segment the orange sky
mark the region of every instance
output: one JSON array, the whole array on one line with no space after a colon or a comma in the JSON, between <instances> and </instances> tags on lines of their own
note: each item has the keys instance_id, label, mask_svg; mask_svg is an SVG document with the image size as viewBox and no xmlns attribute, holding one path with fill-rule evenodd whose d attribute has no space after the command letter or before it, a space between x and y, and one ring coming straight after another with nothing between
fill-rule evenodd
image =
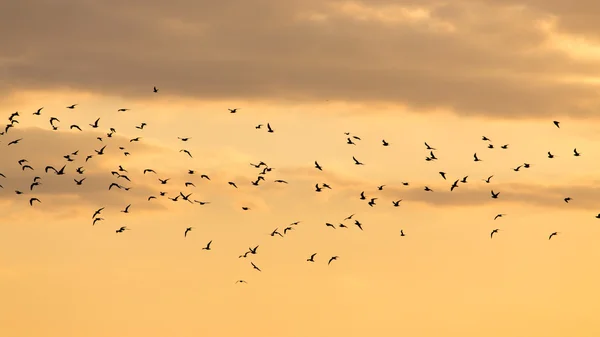
<instances>
[{"instance_id":1,"label":"orange sky","mask_svg":"<svg viewBox=\"0 0 600 337\"><path fill-rule=\"evenodd\" d=\"M600 199L597 78L599 41L596 2L581 1L566 7L560 1L505 1L475 0L444 4L440 1L266 1L78 2L68 0L52 3L31 0L0 5L0 35L5 42L0 53L0 107L7 117L18 110L18 123L1 137L0 200L3 211L0 229L0 335L9 337L50 336L122 337L197 336L298 336L532 337L599 336L600 327L592 314L600 311L599 273L592 267L600 257L598 246ZM203 206L159 197L158 192L193 193L190 199L211 202ZM250 184L261 172L248 164L262 161L274 168L257 187ZM352 213L364 226L331 229ZM65 176L43 173L47 164L59 168L67 164ZM437 161L427 162L424 141L436 148ZM277 227L281 233L293 221L302 221L283 237L268 235ZM92 226L92 213L102 206L104 220ZM105 154L85 162L84 157L105 145ZM111 175L121 164L131 182ZM356 146L346 144L346 132L361 137ZM469 181L450 193L451 183L466 176ZM374 208L359 198L360 192L377 199ZM35 171L24 171L16 161L26 158ZM333 189L315 193L315 184L328 183ZM132 190L106 190L115 181ZM258 244L257 255L237 257ZM49 117L58 117L58 131L51 130ZM41 185L29 190L34 176L41 176ZM254 128L269 122L275 132ZM74 163L62 157L78 150ZM491 189L501 192L498 199L490 198ZM527 161L532 168L512 170ZM497 147L488 150L484 135ZM366 165L353 165L353 155ZM80 187L72 180L87 177ZM131 203L130 214L119 212ZM213 239L211 251L201 250ZM99 117L99 129L89 127ZM114 233L122 225L132 230ZM305 261L315 252L315 264ZM29 207L31 197L42 201ZM176 137L192 137L186 144ZM157 179L172 178L163 186ZM31 115L42 106L42 116ZM69 130L74 123L84 131ZM6 144L23 137L19 145ZM117 133L106 138L111 126ZM158 173L142 174L149 167ZM314 169L316 159L324 171ZM482 180L493 174L490 185ZM447 172L446 182L437 172ZM185 228L195 228L184 238ZM147 122L143 131L134 127Z\"/></svg>"}]
</instances>

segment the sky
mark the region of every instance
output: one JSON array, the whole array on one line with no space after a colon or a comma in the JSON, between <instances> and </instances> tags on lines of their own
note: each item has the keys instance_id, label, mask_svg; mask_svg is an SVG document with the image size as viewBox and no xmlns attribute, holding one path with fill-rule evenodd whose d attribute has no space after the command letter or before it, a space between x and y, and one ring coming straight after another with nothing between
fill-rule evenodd
<instances>
[{"instance_id":1,"label":"sky","mask_svg":"<svg viewBox=\"0 0 600 337\"><path fill-rule=\"evenodd\" d=\"M3 216L0 222L0 335L10 337L48 336L126 337L193 336L303 337L307 336L522 337L599 336L600 328L592 313L600 311L600 273L593 268L600 256L597 240L600 230L599 133L600 2L587 0L567 3L559 0L354 1L318 0L126 1L25 0L0 2L0 112L17 120L0 138L0 202ZM273 168L257 186L250 184L262 171L249 165L262 161ZM181 192L204 204L167 200ZM65 175L43 172L47 165L60 169L66 163ZM435 149L436 160L429 161L425 142ZM104 206L100 221L92 225L93 213ZM269 235L299 222L282 237ZM451 192L451 183L466 176L467 181ZM345 217L351 215L362 224L362 231ZM23 158L34 170L27 170L17 162ZM257 254L238 257L258 245ZM107 187L114 181L131 190ZM62 157L78 150L71 163ZM324 182L333 188L315 193ZM49 118L59 118L53 131ZM37 175L41 185L29 187ZM103 156L94 152L106 145ZM489 191L501 192L495 200ZM354 165L353 156L365 165Z\"/></svg>"}]
</instances>

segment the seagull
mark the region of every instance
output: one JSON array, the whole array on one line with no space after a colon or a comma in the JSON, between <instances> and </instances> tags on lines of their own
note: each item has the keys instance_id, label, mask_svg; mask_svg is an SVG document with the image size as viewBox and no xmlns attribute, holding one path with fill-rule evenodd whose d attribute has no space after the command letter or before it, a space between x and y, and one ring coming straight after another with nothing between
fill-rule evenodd
<instances>
[{"instance_id":1,"label":"seagull","mask_svg":"<svg viewBox=\"0 0 600 337\"><path fill-rule=\"evenodd\" d=\"M501 192L494 193L493 189L491 192L491 197L495 199L497 199L500 193Z\"/></svg>"},{"instance_id":2,"label":"seagull","mask_svg":"<svg viewBox=\"0 0 600 337\"><path fill-rule=\"evenodd\" d=\"M306 260L309 262L315 262L314 259L314 258L317 254L318 253L313 253L310 257L310 258Z\"/></svg>"},{"instance_id":3,"label":"seagull","mask_svg":"<svg viewBox=\"0 0 600 337\"><path fill-rule=\"evenodd\" d=\"M507 214L498 214L494 217L494 221L495 220L498 218L500 218L506 215Z\"/></svg>"},{"instance_id":4,"label":"seagull","mask_svg":"<svg viewBox=\"0 0 600 337\"><path fill-rule=\"evenodd\" d=\"M184 233L184 237L187 237L188 232L190 232L193 228L194 227L190 227L186 228L186 229Z\"/></svg>"},{"instance_id":5,"label":"seagull","mask_svg":"<svg viewBox=\"0 0 600 337\"><path fill-rule=\"evenodd\" d=\"M278 232L278 228L277 228L269 235L272 236L278 235L282 237L284 236L282 234Z\"/></svg>"},{"instance_id":6,"label":"seagull","mask_svg":"<svg viewBox=\"0 0 600 337\"><path fill-rule=\"evenodd\" d=\"M476 161L474 162L483 161L478 158L476 152L474 155L474 161Z\"/></svg>"},{"instance_id":7,"label":"seagull","mask_svg":"<svg viewBox=\"0 0 600 337\"><path fill-rule=\"evenodd\" d=\"M328 265L333 261L338 259L338 256L334 256L330 258L328 262Z\"/></svg>"},{"instance_id":8,"label":"seagull","mask_svg":"<svg viewBox=\"0 0 600 337\"><path fill-rule=\"evenodd\" d=\"M103 207L99 209L95 212L94 213L92 217L92 219L96 217L98 215L100 215L101 211L105 209L105 207Z\"/></svg>"},{"instance_id":9,"label":"seagull","mask_svg":"<svg viewBox=\"0 0 600 337\"><path fill-rule=\"evenodd\" d=\"M554 232L549 235L549 241L553 236L557 236L555 235L559 234L559 232Z\"/></svg>"},{"instance_id":10,"label":"seagull","mask_svg":"<svg viewBox=\"0 0 600 337\"><path fill-rule=\"evenodd\" d=\"M364 163L359 162L353 155L352 159L353 158L355 165L364 165Z\"/></svg>"},{"instance_id":11,"label":"seagull","mask_svg":"<svg viewBox=\"0 0 600 337\"><path fill-rule=\"evenodd\" d=\"M429 146L427 142L423 143L425 144L427 150L436 150L436 149L430 146L430 144Z\"/></svg>"},{"instance_id":12,"label":"seagull","mask_svg":"<svg viewBox=\"0 0 600 337\"><path fill-rule=\"evenodd\" d=\"M208 242L206 246L207 247L203 247L202 250L211 250L210 246L212 242L212 240Z\"/></svg>"},{"instance_id":13,"label":"seagull","mask_svg":"<svg viewBox=\"0 0 600 337\"><path fill-rule=\"evenodd\" d=\"M580 153L576 151L578 150L576 148L572 151L574 151L574 156L578 156L576 157L580 156Z\"/></svg>"},{"instance_id":14,"label":"seagull","mask_svg":"<svg viewBox=\"0 0 600 337\"><path fill-rule=\"evenodd\" d=\"M498 233L499 229L495 229L491 232L490 237L493 238L493 235L496 233Z\"/></svg>"},{"instance_id":15,"label":"seagull","mask_svg":"<svg viewBox=\"0 0 600 337\"><path fill-rule=\"evenodd\" d=\"M560 128L559 123L561 122L557 121L553 121L554 125L558 128Z\"/></svg>"}]
</instances>

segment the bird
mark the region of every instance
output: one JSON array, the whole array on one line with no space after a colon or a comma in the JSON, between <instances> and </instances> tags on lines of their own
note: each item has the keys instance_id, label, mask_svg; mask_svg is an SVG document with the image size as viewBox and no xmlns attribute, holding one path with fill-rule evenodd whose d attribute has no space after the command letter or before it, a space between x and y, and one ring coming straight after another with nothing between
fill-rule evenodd
<instances>
[{"instance_id":1,"label":"bird","mask_svg":"<svg viewBox=\"0 0 600 337\"><path fill-rule=\"evenodd\" d=\"M554 125L558 128L560 128L560 124L559 126L560 122L558 121L553 121Z\"/></svg>"},{"instance_id":2,"label":"bird","mask_svg":"<svg viewBox=\"0 0 600 337\"><path fill-rule=\"evenodd\" d=\"M402 200L401 198L400 200L394 201L392 201L394 207L399 207L400 203Z\"/></svg>"},{"instance_id":3,"label":"bird","mask_svg":"<svg viewBox=\"0 0 600 337\"><path fill-rule=\"evenodd\" d=\"M500 193L501 192L494 193L493 189L491 192L491 197L495 199L497 199Z\"/></svg>"},{"instance_id":4,"label":"bird","mask_svg":"<svg viewBox=\"0 0 600 337\"><path fill-rule=\"evenodd\" d=\"M193 227L188 227L185 229L184 236L185 237L187 237L188 232L192 231Z\"/></svg>"},{"instance_id":5,"label":"bird","mask_svg":"<svg viewBox=\"0 0 600 337\"><path fill-rule=\"evenodd\" d=\"M400 231L400 236L404 237L405 235L402 229Z\"/></svg>"},{"instance_id":6,"label":"bird","mask_svg":"<svg viewBox=\"0 0 600 337\"><path fill-rule=\"evenodd\" d=\"M267 128L269 133L273 133L274 131L271 127L269 123L267 123Z\"/></svg>"},{"instance_id":7,"label":"bird","mask_svg":"<svg viewBox=\"0 0 600 337\"><path fill-rule=\"evenodd\" d=\"M576 157L580 156L580 154L577 150L576 148L572 151L574 151L574 156L576 156Z\"/></svg>"},{"instance_id":8,"label":"bird","mask_svg":"<svg viewBox=\"0 0 600 337\"><path fill-rule=\"evenodd\" d=\"M494 229L490 234L490 238L493 238L493 235L496 233L498 233L499 229Z\"/></svg>"},{"instance_id":9,"label":"bird","mask_svg":"<svg viewBox=\"0 0 600 337\"><path fill-rule=\"evenodd\" d=\"M318 253L313 253L310 257L310 258L306 260L309 262L315 262L314 259L314 258L317 254Z\"/></svg>"},{"instance_id":10,"label":"bird","mask_svg":"<svg viewBox=\"0 0 600 337\"><path fill-rule=\"evenodd\" d=\"M385 146L389 146L389 143L384 140L382 140L382 142L383 144L381 145Z\"/></svg>"},{"instance_id":11,"label":"bird","mask_svg":"<svg viewBox=\"0 0 600 337\"><path fill-rule=\"evenodd\" d=\"M124 210L121 210L122 213L129 213L129 209L131 205L132 204L130 204L126 206Z\"/></svg>"},{"instance_id":12,"label":"bird","mask_svg":"<svg viewBox=\"0 0 600 337\"><path fill-rule=\"evenodd\" d=\"M33 202L36 201L39 203L41 203L41 202L38 198L34 197L32 198L30 198L29 202L30 206L33 206Z\"/></svg>"},{"instance_id":13,"label":"bird","mask_svg":"<svg viewBox=\"0 0 600 337\"><path fill-rule=\"evenodd\" d=\"M500 218L506 215L507 214L498 214L494 217L494 221L495 220L498 218Z\"/></svg>"},{"instance_id":14,"label":"bird","mask_svg":"<svg viewBox=\"0 0 600 337\"><path fill-rule=\"evenodd\" d=\"M104 207L101 208L94 212L93 217L92 215L92 219L101 214L101 212L106 208Z\"/></svg>"},{"instance_id":15,"label":"bird","mask_svg":"<svg viewBox=\"0 0 600 337\"><path fill-rule=\"evenodd\" d=\"M444 180L446 180L446 173L441 171L439 173Z\"/></svg>"},{"instance_id":16,"label":"bird","mask_svg":"<svg viewBox=\"0 0 600 337\"><path fill-rule=\"evenodd\" d=\"M361 224L358 220L355 220L354 224L361 230L363 230L362 226L362 222Z\"/></svg>"},{"instance_id":17,"label":"bird","mask_svg":"<svg viewBox=\"0 0 600 337\"><path fill-rule=\"evenodd\" d=\"M353 155L352 159L353 158L355 165L365 165L361 162L359 162Z\"/></svg>"},{"instance_id":18,"label":"bird","mask_svg":"<svg viewBox=\"0 0 600 337\"><path fill-rule=\"evenodd\" d=\"M18 144L22 139L23 141L23 138L19 138L19 139L14 140L8 143L7 146Z\"/></svg>"},{"instance_id":19,"label":"bird","mask_svg":"<svg viewBox=\"0 0 600 337\"><path fill-rule=\"evenodd\" d=\"M430 144L429 146L427 142L423 143L425 144L427 150L436 150L436 149L430 146Z\"/></svg>"},{"instance_id":20,"label":"bird","mask_svg":"<svg viewBox=\"0 0 600 337\"><path fill-rule=\"evenodd\" d=\"M321 171L322 171L322 168L317 161L313 162L315 163L315 168Z\"/></svg>"},{"instance_id":21,"label":"bird","mask_svg":"<svg viewBox=\"0 0 600 337\"><path fill-rule=\"evenodd\" d=\"M458 187L459 180L457 179L451 186L450 190L451 192L456 188Z\"/></svg>"},{"instance_id":22,"label":"bird","mask_svg":"<svg viewBox=\"0 0 600 337\"><path fill-rule=\"evenodd\" d=\"M66 108L71 109L75 109L75 107L79 104L73 104L71 105L66 107Z\"/></svg>"},{"instance_id":23,"label":"bird","mask_svg":"<svg viewBox=\"0 0 600 337\"><path fill-rule=\"evenodd\" d=\"M260 272L262 270L260 268L256 266L252 261L251 264L253 267L255 269Z\"/></svg>"},{"instance_id":24,"label":"bird","mask_svg":"<svg viewBox=\"0 0 600 337\"><path fill-rule=\"evenodd\" d=\"M565 203L569 203L570 200L571 202L572 198L571 197L567 197L563 199L565 202Z\"/></svg>"},{"instance_id":25,"label":"bird","mask_svg":"<svg viewBox=\"0 0 600 337\"><path fill-rule=\"evenodd\" d=\"M211 250L211 247L210 247L213 241L212 240L207 243L206 247L203 247L202 250Z\"/></svg>"},{"instance_id":26,"label":"bird","mask_svg":"<svg viewBox=\"0 0 600 337\"><path fill-rule=\"evenodd\" d=\"M559 234L559 232L554 232L550 234L548 239L550 240L553 236L555 236Z\"/></svg>"},{"instance_id":27,"label":"bird","mask_svg":"<svg viewBox=\"0 0 600 337\"><path fill-rule=\"evenodd\" d=\"M337 260L338 258L338 256L333 256L329 259L328 264L329 265L330 265L332 261Z\"/></svg>"},{"instance_id":28,"label":"bird","mask_svg":"<svg viewBox=\"0 0 600 337\"><path fill-rule=\"evenodd\" d=\"M476 153L474 153L474 160L475 162L482 161L482 160L478 158Z\"/></svg>"}]
</instances>

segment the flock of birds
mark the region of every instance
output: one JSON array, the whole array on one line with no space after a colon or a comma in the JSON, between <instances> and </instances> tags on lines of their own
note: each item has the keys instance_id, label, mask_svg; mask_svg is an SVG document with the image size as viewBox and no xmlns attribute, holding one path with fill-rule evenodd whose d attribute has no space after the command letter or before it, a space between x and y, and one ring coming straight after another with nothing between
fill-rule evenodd
<instances>
[{"instance_id":1,"label":"flock of birds","mask_svg":"<svg viewBox=\"0 0 600 337\"><path fill-rule=\"evenodd\" d=\"M208 205L209 201L190 199L192 193L185 194L181 191L173 196L168 196L168 192L160 191L158 195L148 195L147 202L160 197L166 197L174 202L185 201L191 204ZM111 172L116 181L108 185L108 190L117 189L128 191L131 187L123 186L120 181L131 182L126 169L119 165L117 169ZM59 167L49 165L44 168L45 174L53 173L58 176L66 175L69 163L74 162L79 154L79 149L63 156L67 163ZM252 185L258 186L273 169L264 162L249 164L260 170L256 181L251 181ZM328 222L324 225L331 228L349 228L344 222L349 221L359 229L363 230L361 221L354 219L354 213L337 225ZM19 111L10 115L4 131L0 132L0 136L9 137L11 128L18 124ZM269 234L273 237L277 235L282 237L295 228L301 221L296 221L285 227L281 233L278 227ZM81 179L73 178L75 185L82 185L86 179L84 166L80 166L72 171L79 175ZM425 148L428 154L424 160L429 161L439 160L435 154L436 149L425 142ZM104 220L102 213L105 207L101 207L92 213L92 226ZM107 145L103 145L93 153L85 156L85 164L93 158L104 155ZM345 131L346 143L350 145L356 145L362 138ZM42 183L42 176L35 176L28 188L32 194ZM35 171L26 159L21 159L17 161L22 171ZM461 179L457 179L450 185L449 190L453 191L461 185L467 183L468 175ZM373 208L376 204L377 197L367 198L363 190L359 195L360 200L366 200L368 205ZM50 116L49 121L51 129L55 131L59 130L61 121L56 117ZM260 245L248 248L239 258L246 258L250 255L256 255ZM314 191L318 193L331 188L327 183L317 183ZM17 146L24 138L20 138L7 141L7 146ZM32 206L43 201L33 195L27 202ZM88 125L93 129L99 129L100 117ZM167 185L171 178L156 178L160 185ZM512 169L517 172L522 168L527 169L531 167L527 162ZM490 197L497 200L500 196L500 192L491 189ZM185 239L195 227L187 227L182 231ZM494 146L489 138L483 136L482 140L488 143L487 147L493 150ZM122 226L115 230L118 235L130 229L126 226ZM322 172L324 167L315 160L313 168ZM317 253L313 253L306 261L312 263L316 262ZM117 132L114 128L109 128L106 137L110 138ZM143 169L143 174L158 174L152 168ZM69 126L70 130L82 131L81 126L73 124ZM192 154L186 148L179 151L192 159ZM201 250L211 251L212 239ZM122 146L118 146L125 157L131 154ZM353 155L352 159L355 165L365 165ZM254 262L250 260L250 266L257 271L262 271ZM269 133L276 132L268 122L265 127ZM329 265L340 257L332 256L327 259ZM393 207L399 207L402 199L392 201ZM177 137L184 144L192 138L186 137ZM39 108L33 115L41 117L43 108ZM497 228L491 231L490 239L501 230ZM440 178L447 180L446 172L439 171ZM131 203L119 212L129 213ZM576 157L582 156L575 147L572 154ZM201 173L200 178L210 181L210 176ZM142 130L146 127L147 123L142 123L135 128ZM195 186L193 182L189 181L184 184L186 188ZM489 184L494 176L492 175L482 180ZM235 182L229 180L228 185L234 188L238 188ZM274 183L287 184L286 180L276 179ZM474 152L473 161L478 162L482 161ZM548 236L549 240L560 233L559 232L553 232ZM65 108L74 110L79 104L73 104ZM141 137L134 137L129 142L139 142ZM189 169L187 175L195 175L197 171ZM22 190L18 189L14 191L18 195L26 194ZM228 109L229 113L236 114L239 109ZM429 187L424 185L424 191L435 192ZM552 121L555 127L560 128L559 121ZM502 217L507 214L496 214L494 220ZM390 146L389 142L382 140L382 146ZM551 160L555 156L548 151L547 156ZM571 197L564 197L564 203L571 201ZM117 112L125 112L130 109L120 108ZM499 148L507 150L509 145L505 144ZM376 188L381 191L387 185L381 185ZM248 283L244 280L240 279L234 283ZM264 125L259 123L255 128L262 129ZM104 142L103 137L96 137L99 142ZM405 236L404 230L400 229L400 236ZM158 88L154 87L153 94L158 93ZM241 210L248 211L249 207L244 206ZM7 178L4 174L0 173L0 178ZM409 182L401 182L405 186L409 186ZM596 214L596 218L600 219L600 214ZM0 188L4 188L1 183Z\"/></svg>"}]
</instances>

